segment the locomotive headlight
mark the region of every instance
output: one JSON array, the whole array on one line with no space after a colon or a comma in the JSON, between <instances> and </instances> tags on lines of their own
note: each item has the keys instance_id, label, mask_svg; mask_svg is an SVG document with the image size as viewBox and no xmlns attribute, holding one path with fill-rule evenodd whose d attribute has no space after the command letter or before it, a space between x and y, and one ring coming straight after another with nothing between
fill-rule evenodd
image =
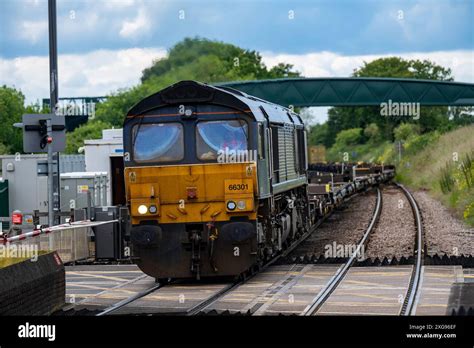
<instances>
[{"instance_id":1,"label":"locomotive headlight","mask_svg":"<svg viewBox=\"0 0 474 348\"><path fill-rule=\"evenodd\" d=\"M157 209L156 205L151 205L149 208L149 212L152 214L156 214L157 210Z\"/></svg>"},{"instance_id":2,"label":"locomotive headlight","mask_svg":"<svg viewBox=\"0 0 474 348\"><path fill-rule=\"evenodd\" d=\"M246 204L245 201L241 200L242 201L238 201L237 206L238 209L240 210L244 210L246 208Z\"/></svg>"},{"instance_id":3,"label":"locomotive headlight","mask_svg":"<svg viewBox=\"0 0 474 348\"><path fill-rule=\"evenodd\" d=\"M235 210L236 206L236 203L233 201L228 201L227 204L227 209L232 211Z\"/></svg>"},{"instance_id":4,"label":"locomotive headlight","mask_svg":"<svg viewBox=\"0 0 474 348\"><path fill-rule=\"evenodd\" d=\"M140 205L138 208L138 210L139 214L143 215L147 213L148 211L148 209L146 205Z\"/></svg>"}]
</instances>

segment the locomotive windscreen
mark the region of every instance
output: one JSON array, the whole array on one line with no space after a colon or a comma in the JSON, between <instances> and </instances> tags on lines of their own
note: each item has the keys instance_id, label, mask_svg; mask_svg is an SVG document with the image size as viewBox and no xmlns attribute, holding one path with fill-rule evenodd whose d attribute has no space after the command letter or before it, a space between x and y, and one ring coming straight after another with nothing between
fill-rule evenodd
<instances>
[{"instance_id":1,"label":"locomotive windscreen","mask_svg":"<svg viewBox=\"0 0 474 348\"><path fill-rule=\"evenodd\" d=\"M198 158L202 160L213 160L217 159L219 151L243 151L248 149L247 124L244 120L221 120L219 121L202 121L198 123L196 127L197 153Z\"/></svg>"},{"instance_id":2,"label":"locomotive windscreen","mask_svg":"<svg viewBox=\"0 0 474 348\"><path fill-rule=\"evenodd\" d=\"M179 123L159 123L157 124L138 125L134 127L134 139L135 139L133 155L136 162L167 162L178 161L184 158L183 126Z\"/></svg>"}]
</instances>

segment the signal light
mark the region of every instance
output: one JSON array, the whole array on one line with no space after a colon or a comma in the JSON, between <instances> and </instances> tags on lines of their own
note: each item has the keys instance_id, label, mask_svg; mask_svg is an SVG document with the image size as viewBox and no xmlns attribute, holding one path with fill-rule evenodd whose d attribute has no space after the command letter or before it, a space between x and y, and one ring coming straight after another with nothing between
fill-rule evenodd
<instances>
[{"instance_id":1,"label":"signal light","mask_svg":"<svg viewBox=\"0 0 474 348\"><path fill-rule=\"evenodd\" d=\"M236 203L233 201L228 201L227 204L227 209L231 211L235 210L236 208Z\"/></svg>"},{"instance_id":2,"label":"signal light","mask_svg":"<svg viewBox=\"0 0 474 348\"><path fill-rule=\"evenodd\" d=\"M140 205L138 208L138 213L142 215L146 214L148 211L148 209L146 205Z\"/></svg>"}]
</instances>

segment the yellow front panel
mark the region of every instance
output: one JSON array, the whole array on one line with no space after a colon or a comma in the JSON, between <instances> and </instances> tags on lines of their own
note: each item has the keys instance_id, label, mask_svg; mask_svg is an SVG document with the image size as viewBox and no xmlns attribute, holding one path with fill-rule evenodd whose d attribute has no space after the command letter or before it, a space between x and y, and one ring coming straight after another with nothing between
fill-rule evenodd
<instances>
[{"instance_id":1,"label":"yellow front panel","mask_svg":"<svg viewBox=\"0 0 474 348\"><path fill-rule=\"evenodd\" d=\"M125 176L127 200L131 205L132 223L136 224L143 219L150 219L150 215L141 216L137 211L136 206L137 199L150 199L153 192L158 206L159 223L175 223L219 221L227 221L232 216L244 215L252 219L256 219L256 213L254 207L254 199L258 189L257 182L256 163L245 163L200 164L167 166L158 166L125 168ZM240 211L228 212L226 208L226 201L229 197L246 201L246 211ZM196 197L192 198L190 192L195 193Z\"/></svg>"},{"instance_id":2,"label":"yellow front panel","mask_svg":"<svg viewBox=\"0 0 474 348\"><path fill-rule=\"evenodd\" d=\"M154 196L156 197L159 196L159 186L155 184L151 183L146 183L142 184L135 184L130 186L130 196L133 198L142 198L146 197L146 198Z\"/></svg>"}]
</instances>

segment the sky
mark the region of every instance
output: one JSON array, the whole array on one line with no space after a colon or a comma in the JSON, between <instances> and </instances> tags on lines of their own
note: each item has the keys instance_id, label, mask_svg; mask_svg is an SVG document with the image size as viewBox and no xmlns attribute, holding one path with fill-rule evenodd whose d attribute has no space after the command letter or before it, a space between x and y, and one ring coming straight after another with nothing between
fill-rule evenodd
<instances>
[{"instance_id":1,"label":"sky","mask_svg":"<svg viewBox=\"0 0 474 348\"><path fill-rule=\"evenodd\" d=\"M429 59L440 65L451 68L456 81L474 83L474 0L334 0L320 1L310 0L267 1L233 0L167 1L133 0L57 0L57 19L59 66L59 97L90 96L102 96L138 84L143 69L151 65L152 61L166 56L167 49L184 38L197 36L231 43L247 49L257 50L262 54L264 62L270 67L280 62L290 63L306 77L338 77L349 76L355 68L376 58L395 55L405 58ZM48 70L48 17L47 0L0 0L0 83L22 89L28 104L49 96ZM325 120L327 108L319 108L315 112L319 121Z\"/></svg>"}]
</instances>

